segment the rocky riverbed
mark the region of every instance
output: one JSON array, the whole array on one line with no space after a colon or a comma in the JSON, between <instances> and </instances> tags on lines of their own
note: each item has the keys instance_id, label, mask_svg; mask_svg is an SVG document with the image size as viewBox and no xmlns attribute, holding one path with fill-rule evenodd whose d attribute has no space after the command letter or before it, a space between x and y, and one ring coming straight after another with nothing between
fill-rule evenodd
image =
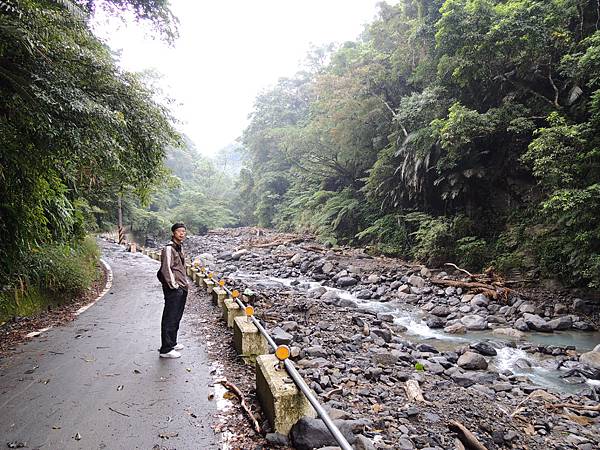
<instances>
[{"instance_id":1,"label":"rocky riverbed","mask_svg":"<svg viewBox=\"0 0 600 450\"><path fill-rule=\"evenodd\" d=\"M266 325L277 342L290 345L296 366L356 448L431 449L461 448L455 421L465 426L486 448L569 449L600 449L600 427L597 382L600 377L600 334L596 331L598 315L595 303L585 298L528 289L494 297L456 287L437 284L435 280L460 280L462 272L445 272L389 258L372 258L359 249L328 249L308 240L263 230L258 237L254 229L216 230L205 236L190 236L185 245L187 254L228 279L228 286L253 291L257 315ZM295 448L317 448L335 444L322 432L320 420L300 423L294 441ZM408 398L415 380L423 393L423 399ZM268 436L274 446L278 436Z\"/></svg>"}]
</instances>

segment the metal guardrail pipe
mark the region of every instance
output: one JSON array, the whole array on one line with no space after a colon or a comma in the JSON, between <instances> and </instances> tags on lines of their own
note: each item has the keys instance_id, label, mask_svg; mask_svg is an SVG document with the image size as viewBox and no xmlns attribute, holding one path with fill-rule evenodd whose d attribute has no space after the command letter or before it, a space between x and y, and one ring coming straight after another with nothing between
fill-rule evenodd
<instances>
[{"instance_id":1,"label":"metal guardrail pipe","mask_svg":"<svg viewBox=\"0 0 600 450\"><path fill-rule=\"evenodd\" d=\"M351 446L325 410L311 391L309 387L295 367L292 361L285 359L283 363L286 370L294 382L311 404L334 438L338 443L342 450L354 450ZM253 315L250 318L254 325L258 328L259 332L263 335L273 350L277 350L277 345L267 331ZM233 298L240 308L245 311L246 305L238 297ZM222 288L232 297L232 292L223 284Z\"/></svg>"}]
</instances>

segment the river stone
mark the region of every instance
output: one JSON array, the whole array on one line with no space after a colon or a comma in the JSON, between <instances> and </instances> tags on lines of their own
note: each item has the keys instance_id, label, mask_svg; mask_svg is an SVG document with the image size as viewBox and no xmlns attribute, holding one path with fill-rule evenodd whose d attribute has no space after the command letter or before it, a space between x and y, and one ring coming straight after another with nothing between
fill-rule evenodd
<instances>
[{"instance_id":1,"label":"river stone","mask_svg":"<svg viewBox=\"0 0 600 450\"><path fill-rule=\"evenodd\" d=\"M421 277L430 278L431 276L431 270L426 267L422 267L420 271L420 273Z\"/></svg>"},{"instance_id":2,"label":"river stone","mask_svg":"<svg viewBox=\"0 0 600 450\"><path fill-rule=\"evenodd\" d=\"M600 370L600 352L594 351L590 351L592 352L587 352L580 355L579 361L583 364L592 369Z\"/></svg>"},{"instance_id":3,"label":"river stone","mask_svg":"<svg viewBox=\"0 0 600 450\"><path fill-rule=\"evenodd\" d=\"M577 321L573 323L573 328L582 331L594 331L595 327L590 323L585 321Z\"/></svg>"},{"instance_id":4,"label":"river stone","mask_svg":"<svg viewBox=\"0 0 600 450\"><path fill-rule=\"evenodd\" d=\"M443 328L446 322L443 318L435 316L432 316L427 319L426 323L429 328L436 329Z\"/></svg>"},{"instance_id":5,"label":"river stone","mask_svg":"<svg viewBox=\"0 0 600 450\"><path fill-rule=\"evenodd\" d=\"M548 326L554 330L567 330L571 328L573 323L572 317L570 316L563 316L552 320L548 321Z\"/></svg>"},{"instance_id":6,"label":"river stone","mask_svg":"<svg viewBox=\"0 0 600 450\"><path fill-rule=\"evenodd\" d=\"M384 367L390 367L395 365L399 358L397 354L393 352L383 352L381 353L377 353L372 356L372 360L374 364Z\"/></svg>"},{"instance_id":7,"label":"river stone","mask_svg":"<svg viewBox=\"0 0 600 450\"><path fill-rule=\"evenodd\" d=\"M386 329L381 329L375 328L371 330L371 334L372 334L381 338L387 343L391 342L392 338L392 333L390 330Z\"/></svg>"},{"instance_id":8,"label":"river stone","mask_svg":"<svg viewBox=\"0 0 600 450\"><path fill-rule=\"evenodd\" d=\"M329 274L333 271L334 267L334 265L330 262L325 262L321 268L321 271L325 274Z\"/></svg>"},{"instance_id":9,"label":"river stone","mask_svg":"<svg viewBox=\"0 0 600 450\"><path fill-rule=\"evenodd\" d=\"M329 301L330 302L339 298L339 296L337 292L332 290L329 290L320 296L321 300Z\"/></svg>"},{"instance_id":10,"label":"river stone","mask_svg":"<svg viewBox=\"0 0 600 450\"><path fill-rule=\"evenodd\" d=\"M242 249L235 252L233 252L231 256L233 260L238 260L244 255L250 253L249 250L245 249Z\"/></svg>"},{"instance_id":11,"label":"river stone","mask_svg":"<svg viewBox=\"0 0 600 450\"><path fill-rule=\"evenodd\" d=\"M327 289L326 288L322 286L318 286L309 290L307 293L307 297L309 298L313 298L317 299L322 297L327 291Z\"/></svg>"},{"instance_id":12,"label":"river stone","mask_svg":"<svg viewBox=\"0 0 600 450\"><path fill-rule=\"evenodd\" d=\"M361 289L356 295L355 293L356 298L361 299L370 299L372 296L372 292L368 289Z\"/></svg>"},{"instance_id":13,"label":"river stone","mask_svg":"<svg viewBox=\"0 0 600 450\"><path fill-rule=\"evenodd\" d=\"M488 365L487 361L483 356L478 353L468 351L461 355L458 360L457 365L463 369L468 370L483 370L487 369Z\"/></svg>"},{"instance_id":14,"label":"river stone","mask_svg":"<svg viewBox=\"0 0 600 450\"><path fill-rule=\"evenodd\" d=\"M528 326L523 318L520 318L515 321L514 326L515 329L522 332L526 332L529 331L529 327Z\"/></svg>"},{"instance_id":15,"label":"river stone","mask_svg":"<svg viewBox=\"0 0 600 450\"><path fill-rule=\"evenodd\" d=\"M534 314L536 309L534 305L530 303L523 303L518 309L518 311L524 314L526 313L530 314Z\"/></svg>"},{"instance_id":16,"label":"river stone","mask_svg":"<svg viewBox=\"0 0 600 450\"><path fill-rule=\"evenodd\" d=\"M423 288L425 285L425 280L419 276L415 275L411 275L408 280L408 283L413 286L419 288Z\"/></svg>"},{"instance_id":17,"label":"river stone","mask_svg":"<svg viewBox=\"0 0 600 450\"><path fill-rule=\"evenodd\" d=\"M435 347L429 344L425 343L420 343L422 344L417 345L417 350L421 352L438 353L439 353L438 349Z\"/></svg>"},{"instance_id":18,"label":"river stone","mask_svg":"<svg viewBox=\"0 0 600 450\"><path fill-rule=\"evenodd\" d=\"M443 317L448 316L451 312L450 308L447 306L443 305L439 305L434 307L434 308L430 310L430 314L434 315L435 316Z\"/></svg>"},{"instance_id":19,"label":"river stone","mask_svg":"<svg viewBox=\"0 0 600 450\"><path fill-rule=\"evenodd\" d=\"M592 351L595 352L600 352L600 344L596 345Z\"/></svg>"},{"instance_id":20,"label":"river stone","mask_svg":"<svg viewBox=\"0 0 600 450\"><path fill-rule=\"evenodd\" d=\"M306 350L305 350L308 355L312 357L321 357L325 358L328 356L328 352L321 346L320 345L316 345L306 348Z\"/></svg>"},{"instance_id":21,"label":"river stone","mask_svg":"<svg viewBox=\"0 0 600 450\"><path fill-rule=\"evenodd\" d=\"M356 436L356 440L354 441L353 446L354 450L376 450L376 449L372 442L366 437L361 434Z\"/></svg>"},{"instance_id":22,"label":"river stone","mask_svg":"<svg viewBox=\"0 0 600 450\"><path fill-rule=\"evenodd\" d=\"M482 316L475 314L465 316L461 319L461 323L464 325L467 330L485 330L487 327L487 320L482 317Z\"/></svg>"},{"instance_id":23,"label":"river stone","mask_svg":"<svg viewBox=\"0 0 600 450\"><path fill-rule=\"evenodd\" d=\"M462 334L466 333L466 329L465 327L462 323L458 322L457 323L444 327L444 332L451 334Z\"/></svg>"},{"instance_id":24,"label":"river stone","mask_svg":"<svg viewBox=\"0 0 600 450\"><path fill-rule=\"evenodd\" d=\"M302 255L298 253L297 253L289 260L295 265L299 264L302 260Z\"/></svg>"},{"instance_id":25,"label":"river stone","mask_svg":"<svg viewBox=\"0 0 600 450\"><path fill-rule=\"evenodd\" d=\"M357 280L354 278L346 276L347 277L340 277L337 281L338 286L343 287L353 286L353 285L357 284Z\"/></svg>"},{"instance_id":26,"label":"river stone","mask_svg":"<svg viewBox=\"0 0 600 450\"><path fill-rule=\"evenodd\" d=\"M284 330L281 327L277 327L270 331L271 336L277 345L289 345L292 341L294 336Z\"/></svg>"},{"instance_id":27,"label":"river stone","mask_svg":"<svg viewBox=\"0 0 600 450\"><path fill-rule=\"evenodd\" d=\"M478 342L470 345L469 347L473 350L480 354L487 356L496 356L497 352L495 348L490 345L489 343L483 342Z\"/></svg>"},{"instance_id":28,"label":"river stone","mask_svg":"<svg viewBox=\"0 0 600 450\"><path fill-rule=\"evenodd\" d=\"M310 450L330 445L334 447L337 443L321 419L306 417L302 417L291 429L290 434L290 438L294 446L298 450ZM342 420L335 420L334 422L351 445L356 439L353 433L352 421Z\"/></svg>"},{"instance_id":29,"label":"river stone","mask_svg":"<svg viewBox=\"0 0 600 450\"><path fill-rule=\"evenodd\" d=\"M487 307L489 303L489 299L483 294L477 294L471 299L470 304L473 307Z\"/></svg>"},{"instance_id":30,"label":"river stone","mask_svg":"<svg viewBox=\"0 0 600 450\"><path fill-rule=\"evenodd\" d=\"M374 284L379 283L380 279L380 277L379 276L375 274L370 274L367 280L368 283L370 283Z\"/></svg>"},{"instance_id":31,"label":"river stone","mask_svg":"<svg viewBox=\"0 0 600 450\"><path fill-rule=\"evenodd\" d=\"M401 294L408 294L410 291L410 286L409 286L406 284L402 284L398 289L398 293Z\"/></svg>"},{"instance_id":32,"label":"river stone","mask_svg":"<svg viewBox=\"0 0 600 450\"><path fill-rule=\"evenodd\" d=\"M512 337L510 338L519 339L523 339L524 335L524 333L523 332L513 328L497 328L492 331L492 334L499 336Z\"/></svg>"},{"instance_id":33,"label":"river stone","mask_svg":"<svg viewBox=\"0 0 600 450\"><path fill-rule=\"evenodd\" d=\"M553 330L545 320L538 315L526 313L523 314L523 319L529 328L536 331L543 332L552 332Z\"/></svg>"}]
</instances>

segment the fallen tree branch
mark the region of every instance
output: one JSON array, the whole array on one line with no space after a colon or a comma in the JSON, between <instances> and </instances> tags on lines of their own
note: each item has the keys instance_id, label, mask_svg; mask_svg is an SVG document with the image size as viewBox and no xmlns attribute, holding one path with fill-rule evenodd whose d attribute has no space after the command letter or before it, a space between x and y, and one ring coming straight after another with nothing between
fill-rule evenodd
<instances>
[{"instance_id":1,"label":"fallen tree branch","mask_svg":"<svg viewBox=\"0 0 600 450\"><path fill-rule=\"evenodd\" d=\"M453 431L457 433L460 440L465 446L466 448L476 450L487 450L487 448L478 440L474 434L470 431L461 423L457 421L450 421L448 427Z\"/></svg>"},{"instance_id":2,"label":"fallen tree branch","mask_svg":"<svg viewBox=\"0 0 600 450\"><path fill-rule=\"evenodd\" d=\"M248 416L252 424L254 429L258 434L262 434L261 428L257 420L247 404L244 396L237 386L225 379L217 381L227 389L235 394L239 400L241 406L244 411Z\"/></svg>"},{"instance_id":3,"label":"fallen tree branch","mask_svg":"<svg viewBox=\"0 0 600 450\"><path fill-rule=\"evenodd\" d=\"M109 407L108 409L116 413L126 417L130 417L129 415L121 412L117 410L112 408L113 407Z\"/></svg>"},{"instance_id":4,"label":"fallen tree branch","mask_svg":"<svg viewBox=\"0 0 600 450\"><path fill-rule=\"evenodd\" d=\"M248 244L252 247L257 248L267 248L280 245L286 245L288 244L301 242L305 240L305 238L300 237L302 238L295 238L284 240L278 240L267 243L259 244Z\"/></svg>"},{"instance_id":5,"label":"fallen tree branch","mask_svg":"<svg viewBox=\"0 0 600 450\"><path fill-rule=\"evenodd\" d=\"M594 405L580 405L572 403L560 403L556 404L545 404L545 407L548 409L567 408L580 410L591 411L600 411L600 404Z\"/></svg>"},{"instance_id":6,"label":"fallen tree branch","mask_svg":"<svg viewBox=\"0 0 600 450\"><path fill-rule=\"evenodd\" d=\"M429 281L433 284L477 290L492 298L497 299L500 294L506 299L510 293L516 293L514 290L493 284L489 284L478 282L472 282L452 280L444 280L436 278L431 278Z\"/></svg>"},{"instance_id":7,"label":"fallen tree branch","mask_svg":"<svg viewBox=\"0 0 600 450\"><path fill-rule=\"evenodd\" d=\"M459 267L453 263L445 263L444 265L453 267L457 270L466 274L471 278L475 278L473 277L475 276L466 270Z\"/></svg>"},{"instance_id":8,"label":"fallen tree branch","mask_svg":"<svg viewBox=\"0 0 600 450\"><path fill-rule=\"evenodd\" d=\"M328 400L334 395L338 393L340 393L344 390L340 387L335 387L327 393L324 394L323 397L324 398Z\"/></svg>"}]
</instances>

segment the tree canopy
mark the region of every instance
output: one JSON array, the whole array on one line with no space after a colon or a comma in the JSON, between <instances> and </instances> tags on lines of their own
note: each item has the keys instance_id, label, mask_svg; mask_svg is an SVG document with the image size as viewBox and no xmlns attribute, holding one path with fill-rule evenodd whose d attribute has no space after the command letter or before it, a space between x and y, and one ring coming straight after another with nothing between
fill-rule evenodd
<instances>
[{"instance_id":1,"label":"tree canopy","mask_svg":"<svg viewBox=\"0 0 600 450\"><path fill-rule=\"evenodd\" d=\"M321 66L302 71L295 77L283 80L259 96L243 139L249 164L239 182L239 203L245 204L244 216L260 224L314 231L327 241L370 243L385 252L436 262L455 260L475 270L491 264L498 270L561 278L565 283L600 286L600 159L598 133L600 98L600 3L596 0L402 0L393 6L381 4L378 16L357 39L324 53Z\"/></svg>"}]
</instances>

